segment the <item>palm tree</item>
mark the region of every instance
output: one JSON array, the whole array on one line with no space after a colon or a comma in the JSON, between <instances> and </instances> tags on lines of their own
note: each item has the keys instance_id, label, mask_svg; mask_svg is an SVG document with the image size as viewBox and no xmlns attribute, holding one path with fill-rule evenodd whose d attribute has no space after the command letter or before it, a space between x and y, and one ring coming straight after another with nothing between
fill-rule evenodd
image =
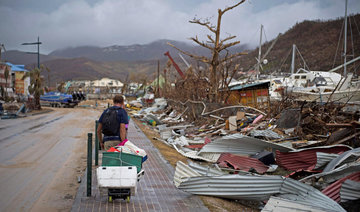
<instances>
[{"instance_id":1,"label":"palm tree","mask_svg":"<svg viewBox=\"0 0 360 212\"><path fill-rule=\"evenodd\" d=\"M41 64L40 68L35 68L29 72L25 72L27 73L23 76L23 79L30 77L30 84L28 88L29 92L34 96L35 100L35 109L41 109L40 101L40 97L44 92L43 83L43 79L41 75L41 72L47 69L42 65Z\"/></svg>"},{"instance_id":2,"label":"palm tree","mask_svg":"<svg viewBox=\"0 0 360 212\"><path fill-rule=\"evenodd\" d=\"M5 90L4 94L6 96L4 96L6 100L7 94L7 83L9 75L9 71L8 66L5 66L4 76L5 78Z\"/></svg>"}]
</instances>

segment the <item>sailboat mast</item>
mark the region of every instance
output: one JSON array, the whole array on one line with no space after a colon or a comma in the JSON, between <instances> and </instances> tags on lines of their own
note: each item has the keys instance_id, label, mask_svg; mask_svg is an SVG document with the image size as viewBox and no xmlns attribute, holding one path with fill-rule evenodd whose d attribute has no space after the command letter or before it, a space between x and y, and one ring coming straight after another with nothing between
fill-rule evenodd
<instances>
[{"instance_id":1,"label":"sailboat mast","mask_svg":"<svg viewBox=\"0 0 360 212\"><path fill-rule=\"evenodd\" d=\"M295 64L295 57L296 45L294 44L293 43L292 54L291 69L291 75L294 74Z\"/></svg>"},{"instance_id":2,"label":"sailboat mast","mask_svg":"<svg viewBox=\"0 0 360 212\"><path fill-rule=\"evenodd\" d=\"M344 77L346 77L347 71L346 67L347 55L346 56L347 48L347 4L348 0L345 0L345 22L344 26L345 24L344 37Z\"/></svg>"},{"instance_id":3,"label":"sailboat mast","mask_svg":"<svg viewBox=\"0 0 360 212\"><path fill-rule=\"evenodd\" d=\"M261 59L261 53L262 37L263 25L261 25L260 34L259 50L258 56L258 60L257 71L256 69L257 73L257 79L258 79L260 71Z\"/></svg>"}]
</instances>

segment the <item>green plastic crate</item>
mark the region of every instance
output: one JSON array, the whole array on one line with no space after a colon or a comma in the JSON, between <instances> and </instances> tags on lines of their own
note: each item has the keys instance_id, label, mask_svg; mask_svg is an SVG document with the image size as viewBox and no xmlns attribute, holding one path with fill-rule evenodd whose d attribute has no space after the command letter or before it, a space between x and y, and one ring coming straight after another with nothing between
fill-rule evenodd
<instances>
[{"instance_id":1,"label":"green plastic crate","mask_svg":"<svg viewBox=\"0 0 360 212\"><path fill-rule=\"evenodd\" d=\"M141 156L130 154L122 152L103 152L102 162L102 166L136 166L137 168L137 172L140 172L142 168L142 160L143 160Z\"/></svg>"}]
</instances>

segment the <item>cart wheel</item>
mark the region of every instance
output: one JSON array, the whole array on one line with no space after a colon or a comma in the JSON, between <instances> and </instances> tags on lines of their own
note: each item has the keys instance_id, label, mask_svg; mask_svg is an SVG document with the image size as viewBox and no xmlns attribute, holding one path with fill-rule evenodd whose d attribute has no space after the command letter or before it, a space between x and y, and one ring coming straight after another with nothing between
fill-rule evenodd
<instances>
[{"instance_id":1,"label":"cart wheel","mask_svg":"<svg viewBox=\"0 0 360 212\"><path fill-rule=\"evenodd\" d=\"M127 196L126 201L128 204L130 201L130 196Z\"/></svg>"},{"instance_id":2,"label":"cart wheel","mask_svg":"<svg viewBox=\"0 0 360 212\"><path fill-rule=\"evenodd\" d=\"M108 196L108 202L112 202L112 196Z\"/></svg>"}]
</instances>

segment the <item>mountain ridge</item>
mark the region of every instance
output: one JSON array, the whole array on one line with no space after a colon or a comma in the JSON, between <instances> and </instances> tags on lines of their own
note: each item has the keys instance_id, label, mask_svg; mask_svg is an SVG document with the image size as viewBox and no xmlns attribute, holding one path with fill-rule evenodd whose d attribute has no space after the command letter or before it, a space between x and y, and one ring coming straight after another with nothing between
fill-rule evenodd
<instances>
[{"instance_id":1,"label":"mountain ridge","mask_svg":"<svg viewBox=\"0 0 360 212\"><path fill-rule=\"evenodd\" d=\"M155 78L158 69L157 62L160 61L160 71L162 72L168 59L164 54L168 50L183 71L187 68L184 63L178 56L178 51L166 44L170 42L180 49L199 55L210 54L208 50L199 46L192 46L186 43L163 39L145 45L135 44L127 46L114 45L106 47L96 47L90 46L70 48L55 51L48 55L41 55L41 63L49 67L52 73L52 83L75 79L97 79L103 77L108 77L118 79L122 82L129 77L134 79L146 76L149 80ZM337 46L343 20L341 19L327 20L304 21L296 24L281 35L275 45L266 58L269 63L262 65L264 73L271 73L280 69L283 71L290 71L291 51L292 44L296 44L307 64L311 70L329 70L333 67L343 63L343 59L341 51L342 47L340 42L337 50ZM347 55L353 54L356 56L360 55L360 14L348 17L352 24L348 31L348 37L349 41L353 40L354 48L352 48L351 42L348 42L348 50ZM9 61L15 64L26 64L28 68L35 67L37 59L35 55L29 55L25 53L14 52L18 56L22 54L25 58L15 57L11 58L11 51L7 51L4 58ZM258 55L258 48L249 52L248 55L241 56L237 61L243 71L251 70L255 63ZM349 66L349 70L354 70L359 76L360 61ZM272 42L272 40L262 45L263 52L266 52ZM295 64L297 68L304 66L297 55ZM243 51L247 46L244 45L236 47L233 51ZM172 68L172 76L178 76L177 72ZM196 61L188 60L195 67L198 63ZM338 50L337 58L334 60L335 51Z\"/></svg>"}]
</instances>

